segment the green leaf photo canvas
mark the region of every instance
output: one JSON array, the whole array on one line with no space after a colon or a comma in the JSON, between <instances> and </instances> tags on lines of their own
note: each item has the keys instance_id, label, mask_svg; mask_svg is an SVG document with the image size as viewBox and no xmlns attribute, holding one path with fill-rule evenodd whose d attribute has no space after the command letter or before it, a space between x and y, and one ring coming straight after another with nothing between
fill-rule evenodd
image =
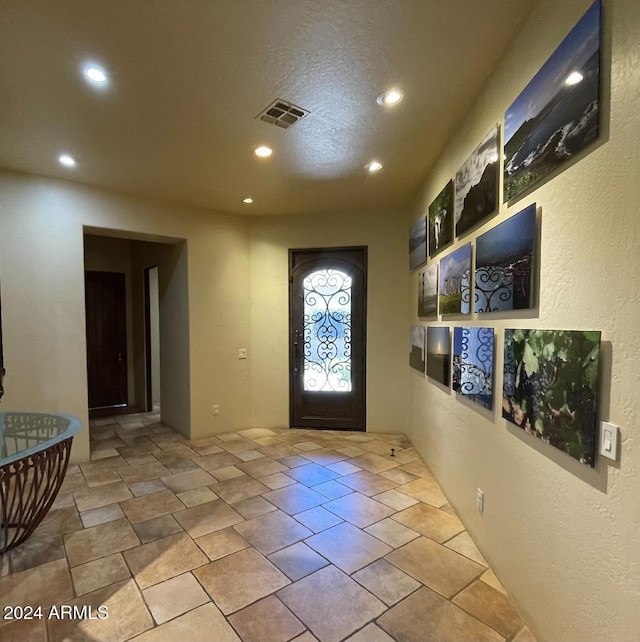
<instances>
[{"instance_id":1,"label":"green leaf photo canvas","mask_svg":"<svg viewBox=\"0 0 640 642\"><path fill-rule=\"evenodd\" d=\"M534 436L568 454L583 463L594 466L596 437L600 340L602 335L597 331L587 331L507 329L505 333L503 400L503 417Z\"/></svg>"}]
</instances>

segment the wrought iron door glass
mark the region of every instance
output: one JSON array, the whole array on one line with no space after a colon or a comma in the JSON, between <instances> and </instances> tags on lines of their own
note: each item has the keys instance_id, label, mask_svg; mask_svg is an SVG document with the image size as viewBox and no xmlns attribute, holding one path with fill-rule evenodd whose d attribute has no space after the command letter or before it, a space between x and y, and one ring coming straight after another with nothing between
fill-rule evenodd
<instances>
[{"instance_id":1,"label":"wrought iron door glass","mask_svg":"<svg viewBox=\"0 0 640 642\"><path fill-rule=\"evenodd\" d=\"M325 269L310 273L303 281L304 312L303 317L304 326L303 333L304 348L303 359L304 390L318 392L348 392L352 390L351 365L352 278L341 270Z\"/></svg>"}]
</instances>

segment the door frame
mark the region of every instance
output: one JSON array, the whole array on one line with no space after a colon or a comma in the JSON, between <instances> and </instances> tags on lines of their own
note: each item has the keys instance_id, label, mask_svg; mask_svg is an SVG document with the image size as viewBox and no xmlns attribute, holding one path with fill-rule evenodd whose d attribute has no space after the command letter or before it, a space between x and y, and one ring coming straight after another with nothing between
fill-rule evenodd
<instances>
[{"instance_id":1,"label":"door frame","mask_svg":"<svg viewBox=\"0 0 640 642\"><path fill-rule=\"evenodd\" d=\"M367 432L367 349L368 267L368 246L360 245L358 246L347 246L308 248L289 248L288 253L288 334L289 362L288 366L289 392L289 427L294 429L294 392L293 371L295 360L295 351L293 339L294 320L293 315L293 260L294 254L304 253L315 254L320 258L322 253L334 253L350 251L361 251L363 268L363 293L364 303L362 313L362 379L363 419L362 428L333 428L335 430L362 432ZM332 428L304 427L313 430L328 430Z\"/></svg>"},{"instance_id":2,"label":"door frame","mask_svg":"<svg viewBox=\"0 0 640 642\"><path fill-rule=\"evenodd\" d=\"M153 406L152 393L152 367L151 344L151 330L150 307L150 272L153 266L149 266L144 269L143 287L144 291L144 316L145 370L145 412L150 412Z\"/></svg>"}]
</instances>

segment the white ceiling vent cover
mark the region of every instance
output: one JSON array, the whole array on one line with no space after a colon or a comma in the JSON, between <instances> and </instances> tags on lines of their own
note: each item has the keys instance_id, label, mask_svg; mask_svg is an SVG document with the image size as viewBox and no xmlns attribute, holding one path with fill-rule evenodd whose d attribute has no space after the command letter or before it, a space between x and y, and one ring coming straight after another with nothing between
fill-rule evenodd
<instances>
[{"instance_id":1,"label":"white ceiling vent cover","mask_svg":"<svg viewBox=\"0 0 640 642\"><path fill-rule=\"evenodd\" d=\"M270 123L282 128L286 129L293 125L301 119L308 115L310 112L281 99L277 99L270 105L256 116L265 122Z\"/></svg>"}]
</instances>

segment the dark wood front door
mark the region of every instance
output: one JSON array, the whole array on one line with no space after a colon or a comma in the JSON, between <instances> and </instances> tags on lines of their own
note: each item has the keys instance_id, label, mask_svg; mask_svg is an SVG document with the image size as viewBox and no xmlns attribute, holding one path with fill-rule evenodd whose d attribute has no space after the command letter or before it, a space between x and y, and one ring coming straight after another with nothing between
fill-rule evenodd
<instances>
[{"instance_id":1,"label":"dark wood front door","mask_svg":"<svg viewBox=\"0 0 640 642\"><path fill-rule=\"evenodd\" d=\"M125 274L108 272L86 271L85 278L88 388L90 409L124 406L128 403L127 384L127 356Z\"/></svg>"},{"instance_id":2,"label":"dark wood front door","mask_svg":"<svg viewBox=\"0 0 640 642\"><path fill-rule=\"evenodd\" d=\"M366 428L365 404L366 320L366 248L342 248L338 249L290 250L290 427L362 430Z\"/></svg>"}]
</instances>

